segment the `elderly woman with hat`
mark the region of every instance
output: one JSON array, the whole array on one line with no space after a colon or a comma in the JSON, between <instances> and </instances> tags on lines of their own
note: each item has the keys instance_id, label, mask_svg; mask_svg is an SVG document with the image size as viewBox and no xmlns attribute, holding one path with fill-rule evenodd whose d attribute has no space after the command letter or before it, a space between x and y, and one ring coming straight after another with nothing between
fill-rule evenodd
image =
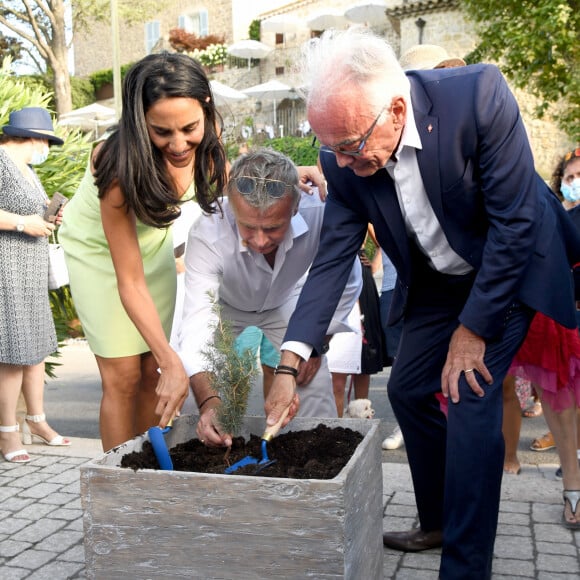
<instances>
[{"instance_id":1,"label":"elderly woman with hat","mask_svg":"<svg viewBox=\"0 0 580 580\"><path fill-rule=\"evenodd\" d=\"M44 375L44 359L56 350L57 340L48 297L48 238L56 226L42 219L48 199L41 183L31 166L46 161L50 144L62 145L63 141L55 135L50 115L44 108L28 107L11 113L0 137L0 448L5 461L23 463L30 461L30 456L22 446L16 414L19 395L23 394L28 410L23 426L23 443L30 443L35 440L48 445L70 445L70 441L57 434L46 422L43 407Z\"/></svg>"}]
</instances>

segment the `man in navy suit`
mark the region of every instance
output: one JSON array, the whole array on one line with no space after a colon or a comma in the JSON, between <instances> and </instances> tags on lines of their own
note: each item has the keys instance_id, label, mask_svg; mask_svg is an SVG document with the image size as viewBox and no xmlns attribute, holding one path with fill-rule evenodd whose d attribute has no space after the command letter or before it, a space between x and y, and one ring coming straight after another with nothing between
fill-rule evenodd
<instances>
[{"instance_id":1,"label":"man in navy suit","mask_svg":"<svg viewBox=\"0 0 580 580\"><path fill-rule=\"evenodd\" d=\"M400 350L391 372L388 395L405 440L421 527L410 531L384 533L384 546L410 552L442 546L441 579L490 579L499 505L504 449L502 433L502 381L537 309L569 328L575 326L570 266L580 255L579 236L554 195L535 172L532 155L517 105L497 67L485 65L404 74L387 42L364 30L353 29L328 35L307 45L307 117L321 147L320 159L329 190L319 250L284 338L281 365L295 367L322 348L325 332L369 222L373 224L379 243L397 268L398 278L390 313L390 323L404 319ZM297 407L293 376L285 369L277 375L265 406L269 424L274 424L287 408L292 419Z\"/></svg>"}]
</instances>

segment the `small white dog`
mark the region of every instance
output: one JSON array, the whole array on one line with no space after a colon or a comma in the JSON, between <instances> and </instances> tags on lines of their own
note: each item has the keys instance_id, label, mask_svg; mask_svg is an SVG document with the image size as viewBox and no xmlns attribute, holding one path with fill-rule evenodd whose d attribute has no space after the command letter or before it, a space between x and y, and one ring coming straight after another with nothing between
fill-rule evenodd
<instances>
[{"instance_id":1,"label":"small white dog","mask_svg":"<svg viewBox=\"0 0 580 580\"><path fill-rule=\"evenodd\" d=\"M375 412L371 405L372 405L371 401L367 399L357 399L350 402L347 408L344 413L344 418L362 418L371 419L375 414Z\"/></svg>"}]
</instances>

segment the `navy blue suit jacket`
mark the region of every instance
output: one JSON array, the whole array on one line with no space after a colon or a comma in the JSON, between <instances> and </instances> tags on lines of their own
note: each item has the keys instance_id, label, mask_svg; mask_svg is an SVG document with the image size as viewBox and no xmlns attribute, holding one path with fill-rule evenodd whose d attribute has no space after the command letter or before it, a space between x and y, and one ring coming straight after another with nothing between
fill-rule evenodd
<instances>
[{"instance_id":1,"label":"navy blue suit jacket","mask_svg":"<svg viewBox=\"0 0 580 580\"><path fill-rule=\"evenodd\" d=\"M580 261L580 235L555 196L535 171L532 155L517 104L499 70L493 65L475 65L466 67L409 73L412 106L422 145L416 156L430 202L451 246L476 272L474 284L460 316L461 323L487 340L499 334L508 307L517 299L568 327L576 326L573 304L573 287L570 264ZM305 342L319 348L349 273L352 261L365 236L368 221L373 224L378 241L397 269L398 279L391 308L390 322L403 316L408 290L414 280L409 238L401 214L393 182L384 168L366 178L357 177L349 168L338 168L334 154L321 152L321 160L329 191L319 249L284 339Z\"/></svg>"}]
</instances>

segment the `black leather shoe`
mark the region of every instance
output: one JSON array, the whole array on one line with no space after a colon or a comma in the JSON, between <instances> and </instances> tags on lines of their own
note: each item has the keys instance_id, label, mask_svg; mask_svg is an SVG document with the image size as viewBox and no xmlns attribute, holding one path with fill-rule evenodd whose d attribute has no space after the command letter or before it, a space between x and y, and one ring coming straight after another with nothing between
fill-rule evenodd
<instances>
[{"instance_id":1,"label":"black leather shoe","mask_svg":"<svg viewBox=\"0 0 580 580\"><path fill-rule=\"evenodd\" d=\"M396 550L407 552L416 552L441 547L443 538L441 530L437 530L429 532L425 532L419 528L408 531L402 532L387 532L383 533L383 546Z\"/></svg>"}]
</instances>

